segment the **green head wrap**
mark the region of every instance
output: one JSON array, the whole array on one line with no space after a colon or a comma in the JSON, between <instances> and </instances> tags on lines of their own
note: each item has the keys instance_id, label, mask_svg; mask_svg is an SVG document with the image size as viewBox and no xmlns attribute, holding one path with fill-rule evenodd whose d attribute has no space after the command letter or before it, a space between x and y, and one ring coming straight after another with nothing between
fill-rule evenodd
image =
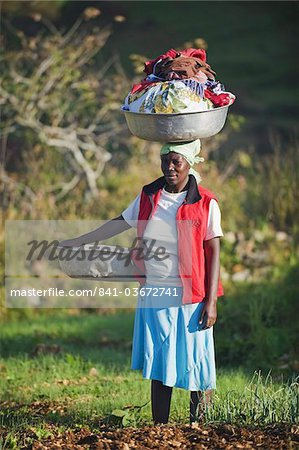
<instances>
[{"instance_id":1,"label":"green head wrap","mask_svg":"<svg viewBox=\"0 0 299 450\"><path fill-rule=\"evenodd\" d=\"M189 164L190 166L189 174L194 175L198 183L202 180L199 173L192 168L193 165L199 162L203 162L204 158L198 156L200 152L201 148L201 143L199 139L196 140L187 142L170 142L163 145L160 151L160 156L165 155L171 152L175 152L183 156Z\"/></svg>"}]
</instances>

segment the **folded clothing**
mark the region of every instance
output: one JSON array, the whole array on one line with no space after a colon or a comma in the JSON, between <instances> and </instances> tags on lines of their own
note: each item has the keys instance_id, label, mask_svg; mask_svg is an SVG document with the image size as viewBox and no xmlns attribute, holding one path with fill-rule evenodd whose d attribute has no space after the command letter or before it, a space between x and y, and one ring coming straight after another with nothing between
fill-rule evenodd
<instances>
[{"instance_id":1,"label":"folded clothing","mask_svg":"<svg viewBox=\"0 0 299 450\"><path fill-rule=\"evenodd\" d=\"M174 49L168 50L165 54L161 55L154 59L146 62L144 71L147 75L146 78L139 83L134 85L126 98L122 109L142 113L165 113L196 112L205 111L214 108L231 104L235 101L235 95L226 91L224 87L219 81L215 81L215 77L216 73L206 61L206 50L189 48L179 52Z\"/></svg>"}]
</instances>

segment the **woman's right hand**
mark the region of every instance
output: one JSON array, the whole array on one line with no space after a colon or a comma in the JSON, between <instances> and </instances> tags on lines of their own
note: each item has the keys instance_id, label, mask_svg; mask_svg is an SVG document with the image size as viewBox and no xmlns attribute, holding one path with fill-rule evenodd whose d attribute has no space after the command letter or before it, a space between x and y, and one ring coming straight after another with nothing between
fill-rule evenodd
<instances>
[{"instance_id":1,"label":"woman's right hand","mask_svg":"<svg viewBox=\"0 0 299 450\"><path fill-rule=\"evenodd\" d=\"M69 248L69 247L73 248L74 247L78 247L84 245L80 238L73 238L75 239L71 239L60 241L59 244L60 247L65 247Z\"/></svg>"}]
</instances>

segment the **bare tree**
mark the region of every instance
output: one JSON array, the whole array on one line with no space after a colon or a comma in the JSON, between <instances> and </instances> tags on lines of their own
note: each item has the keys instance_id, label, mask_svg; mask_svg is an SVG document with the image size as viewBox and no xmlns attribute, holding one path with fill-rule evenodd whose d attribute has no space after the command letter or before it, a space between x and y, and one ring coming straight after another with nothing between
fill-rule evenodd
<instances>
[{"instance_id":1,"label":"bare tree","mask_svg":"<svg viewBox=\"0 0 299 450\"><path fill-rule=\"evenodd\" d=\"M116 112L119 108L127 80L119 68L118 60L112 57L98 68L95 59L106 43L110 33L109 28L88 27L88 32L82 28L83 16L66 32L61 33L52 24L46 23L48 30L45 35L45 26L36 37L26 37L23 32L14 28L10 22L4 21L7 33L12 33L19 39L19 49L5 51L2 61L3 68L0 87L2 114L1 139L4 153L9 135L19 130L29 130L34 134L36 141L45 146L45 151L53 149L63 154L68 161L68 174L63 176L61 182L47 189L55 192L56 199L61 199L78 184L82 177L86 179L88 189L94 198L98 193L97 180L103 171L106 163L111 157L109 150L110 141L116 138L123 127ZM5 158L3 155L1 175L3 183L7 183L9 178L5 172ZM97 15L95 8L88 8L83 17L90 19ZM39 15L35 20L43 20ZM65 180L66 175L71 179Z\"/></svg>"}]
</instances>

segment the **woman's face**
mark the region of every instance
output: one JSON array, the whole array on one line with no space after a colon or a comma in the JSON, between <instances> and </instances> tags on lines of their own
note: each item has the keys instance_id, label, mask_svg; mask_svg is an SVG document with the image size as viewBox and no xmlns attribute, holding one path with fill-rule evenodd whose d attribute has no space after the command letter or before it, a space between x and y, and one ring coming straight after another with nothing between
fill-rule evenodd
<instances>
[{"instance_id":1,"label":"woman's face","mask_svg":"<svg viewBox=\"0 0 299 450\"><path fill-rule=\"evenodd\" d=\"M188 179L188 174L190 166L186 160L183 156L177 153L173 152L169 152L168 154L161 156L161 169L165 177L167 185L175 187L175 186L179 186L183 183Z\"/></svg>"}]
</instances>

